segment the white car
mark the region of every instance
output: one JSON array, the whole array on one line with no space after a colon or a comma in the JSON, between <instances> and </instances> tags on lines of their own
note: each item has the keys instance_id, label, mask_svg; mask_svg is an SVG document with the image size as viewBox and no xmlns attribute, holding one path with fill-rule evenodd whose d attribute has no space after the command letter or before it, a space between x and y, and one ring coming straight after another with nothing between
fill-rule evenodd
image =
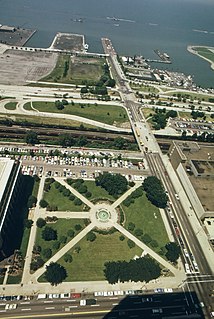
<instances>
[{"instance_id":1,"label":"white car","mask_svg":"<svg viewBox=\"0 0 214 319\"><path fill-rule=\"evenodd\" d=\"M178 201L180 199L177 193L175 193L175 196Z\"/></svg>"},{"instance_id":2,"label":"white car","mask_svg":"<svg viewBox=\"0 0 214 319\"><path fill-rule=\"evenodd\" d=\"M17 304L6 304L5 309L6 310L12 310L17 308Z\"/></svg>"},{"instance_id":3,"label":"white car","mask_svg":"<svg viewBox=\"0 0 214 319\"><path fill-rule=\"evenodd\" d=\"M86 306L86 301L87 300L84 299L80 300L80 306Z\"/></svg>"}]
</instances>

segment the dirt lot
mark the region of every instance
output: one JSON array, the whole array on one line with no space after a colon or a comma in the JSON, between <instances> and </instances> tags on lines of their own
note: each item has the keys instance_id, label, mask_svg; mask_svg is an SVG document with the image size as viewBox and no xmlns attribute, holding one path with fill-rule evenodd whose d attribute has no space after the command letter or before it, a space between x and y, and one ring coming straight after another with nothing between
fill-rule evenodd
<instances>
[{"instance_id":1,"label":"dirt lot","mask_svg":"<svg viewBox=\"0 0 214 319\"><path fill-rule=\"evenodd\" d=\"M2 53L0 49L0 68L1 72L0 75L0 83L3 84L21 85L26 84L26 81L39 80L40 78L45 76L52 71L55 66L57 59L57 53L34 52L13 50L8 50Z\"/></svg>"},{"instance_id":2,"label":"dirt lot","mask_svg":"<svg viewBox=\"0 0 214 319\"><path fill-rule=\"evenodd\" d=\"M66 50L75 51L81 51L85 48L83 48L84 38L82 35L70 34L62 33L58 33L55 38L53 43L51 47L52 47L56 49Z\"/></svg>"}]
</instances>

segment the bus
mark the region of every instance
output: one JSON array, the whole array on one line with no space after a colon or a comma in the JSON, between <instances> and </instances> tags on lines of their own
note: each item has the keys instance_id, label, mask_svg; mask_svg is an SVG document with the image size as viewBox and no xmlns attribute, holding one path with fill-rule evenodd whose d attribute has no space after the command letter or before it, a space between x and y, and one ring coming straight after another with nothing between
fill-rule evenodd
<instances>
[{"instance_id":1,"label":"bus","mask_svg":"<svg viewBox=\"0 0 214 319\"><path fill-rule=\"evenodd\" d=\"M143 146L144 146L144 144L142 140L140 138L140 145Z\"/></svg>"},{"instance_id":2,"label":"bus","mask_svg":"<svg viewBox=\"0 0 214 319\"><path fill-rule=\"evenodd\" d=\"M139 130L136 128L136 132L138 137L140 136Z\"/></svg>"}]
</instances>

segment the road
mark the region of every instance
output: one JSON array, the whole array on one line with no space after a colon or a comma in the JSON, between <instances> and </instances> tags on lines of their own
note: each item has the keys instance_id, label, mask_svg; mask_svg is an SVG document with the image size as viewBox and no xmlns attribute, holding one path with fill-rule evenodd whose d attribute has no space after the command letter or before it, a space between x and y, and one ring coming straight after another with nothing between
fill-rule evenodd
<instances>
[{"instance_id":1,"label":"road","mask_svg":"<svg viewBox=\"0 0 214 319\"><path fill-rule=\"evenodd\" d=\"M163 317L167 318L175 314L184 316L181 318L203 318L203 317L196 294L185 293L177 291L179 292L164 294L148 294L144 295L140 294L116 297L98 297L95 299L96 305L80 306L80 299L53 299L23 301L17 302L17 309L11 310L5 310L5 304L0 305L1 319L9 318L13 319L24 318L46 318L44 317L52 318L82 318L128 318L156 318L158 319ZM94 298L92 295L88 298Z\"/></svg>"},{"instance_id":2,"label":"road","mask_svg":"<svg viewBox=\"0 0 214 319\"><path fill-rule=\"evenodd\" d=\"M200 273L198 274L194 272L195 283L189 283L188 275L186 282L183 283L184 289L188 291L190 285L198 294L206 306L204 310L207 318L209 318L210 309L214 309L214 304L212 298L209 296L210 292L210 282L206 280L206 285L200 283L200 275L206 275L213 277L213 264L206 254L212 255L213 253L209 247L201 247L201 246L189 220L188 215L190 208L190 203L188 208L181 203L185 204L183 198L178 200L175 195L176 192L172 180L171 172L166 172L166 159L163 159L163 155L153 134L143 115L139 109L140 105L136 100L135 96L131 92L128 83L124 81L124 76L121 68L115 57L116 55L110 40L106 39L103 39L104 52L109 54L108 62L110 66L110 69L117 73L116 80L120 92L128 111L131 125L134 132L140 148L143 153L145 151L148 164L153 174L160 178L169 194L170 200L172 203L172 209L174 214L177 218L177 227L179 227L179 234L181 233L185 248L189 257L184 254L182 258L183 258L184 265L187 261L193 271L195 270L192 258L193 255L197 263ZM206 236L206 234L202 234L203 230L201 230L201 236ZM213 289L212 282L211 283L212 290ZM183 196L185 200L187 198Z\"/></svg>"}]
</instances>

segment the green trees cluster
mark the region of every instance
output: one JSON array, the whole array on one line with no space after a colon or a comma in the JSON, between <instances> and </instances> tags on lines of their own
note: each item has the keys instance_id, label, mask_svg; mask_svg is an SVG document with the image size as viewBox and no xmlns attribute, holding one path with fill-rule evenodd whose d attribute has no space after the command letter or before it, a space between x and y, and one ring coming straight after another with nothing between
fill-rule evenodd
<instances>
[{"instance_id":1,"label":"green trees cluster","mask_svg":"<svg viewBox=\"0 0 214 319\"><path fill-rule=\"evenodd\" d=\"M151 201L151 203L160 208L165 208L167 204L168 198L168 196L167 196L164 188L161 181L155 176L150 176L146 178L143 183L143 187L146 193L146 195L149 201Z\"/></svg>"},{"instance_id":2,"label":"green trees cluster","mask_svg":"<svg viewBox=\"0 0 214 319\"><path fill-rule=\"evenodd\" d=\"M86 198L90 198L92 195L92 194L88 189L86 185L84 185L84 180L82 179L76 179L76 180L69 178L67 178L66 182L71 186L75 188L80 194L83 194Z\"/></svg>"},{"instance_id":3,"label":"green trees cluster","mask_svg":"<svg viewBox=\"0 0 214 319\"><path fill-rule=\"evenodd\" d=\"M71 146L75 146L80 147L85 146L88 142L87 138L85 136L81 136L77 138L75 138L70 134L63 134L59 136L59 145L60 145L64 147Z\"/></svg>"},{"instance_id":4,"label":"green trees cluster","mask_svg":"<svg viewBox=\"0 0 214 319\"><path fill-rule=\"evenodd\" d=\"M135 199L140 197L142 196L144 191L143 192L143 187L141 186L138 188L133 192L124 200L123 204L127 207L129 207L133 202L134 204Z\"/></svg>"},{"instance_id":5,"label":"green trees cluster","mask_svg":"<svg viewBox=\"0 0 214 319\"><path fill-rule=\"evenodd\" d=\"M66 77L68 73L69 67L69 60L66 60L64 64L63 78L64 77Z\"/></svg>"},{"instance_id":6,"label":"green trees cluster","mask_svg":"<svg viewBox=\"0 0 214 319\"><path fill-rule=\"evenodd\" d=\"M197 119L199 117L200 118L204 118L205 114L204 112L200 111L196 111L192 110L191 115L193 119Z\"/></svg>"},{"instance_id":7,"label":"green trees cluster","mask_svg":"<svg viewBox=\"0 0 214 319\"><path fill-rule=\"evenodd\" d=\"M25 136L25 142L28 144L34 145L39 143L39 141L37 133L33 131L28 131Z\"/></svg>"},{"instance_id":8,"label":"green trees cluster","mask_svg":"<svg viewBox=\"0 0 214 319\"><path fill-rule=\"evenodd\" d=\"M155 124L154 123L154 128L157 130L165 128L165 127L167 123L167 119L170 117L174 118L177 117L177 111L171 110L167 112L166 113L166 108L161 109L157 108L155 109L155 113L156 114L152 115L152 120Z\"/></svg>"},{"instance_id":9,"label":"green trees cluster","mask_svg":"<svg viewBox=\"0 0 214 319\"><path fill-rule=\"evenodd\" d=\"M62 101L58 100L55 101L55 107L59 110L63 110L66 105L68 105L68 101L64 99Z\"/></svg>"},{"instance_id":10,"label":"green trees cluster","mask_svg":"<svg viewBox=\"0 0 214 319\"><path fill-rule=\"evenodd\" d=\"M111 195L115 197L119 196L124 193L127 189L128 185L128 183L125 177L119 174L115 174L113 175L109 173L103 173L105 174L100 174L97 178L96 176L95 182L97 186L101 186L103 188Z\"/></svg>"},{"instance_id":11,"label":"green trees cluster","mask_svg":"<svg viewBox=\"0 0 214 319\"><path fill-rule=\"evenodd\" d=\"M104 266L105 266L104 271L105 278L107 279L110 284L116 284L120 279L120 282L125 282L130 280L135 282L142 281L149 282L150 280L158 278L161 274L161 269L159 265L155 260L148 256L144 256L146 257L139 258L135 260L131 260L128 262L124 261L110 262L106 262Z\"/></svg>"}]
</instances>

